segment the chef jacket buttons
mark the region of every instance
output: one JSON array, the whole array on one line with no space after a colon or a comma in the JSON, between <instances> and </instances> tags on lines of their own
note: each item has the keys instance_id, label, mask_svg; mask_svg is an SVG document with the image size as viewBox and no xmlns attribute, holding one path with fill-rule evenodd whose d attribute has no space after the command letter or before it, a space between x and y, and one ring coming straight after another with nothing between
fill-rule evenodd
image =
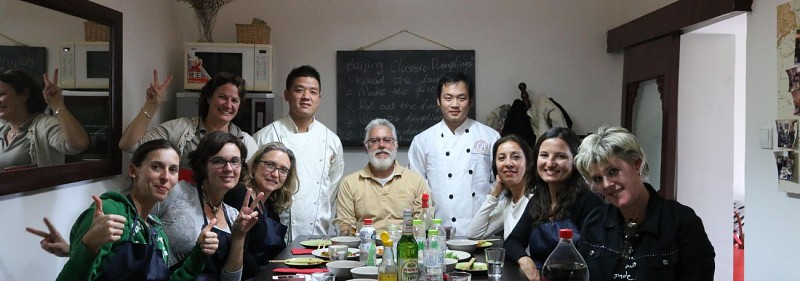
<instances>
[{"instance_id":1,"label":"chef jacket buttons","mask_svg":"<svg viewBox=\"0 0 800 281\"><path fill-rule=\"evenodd\" d=\"M444 136L443 132L441 135L442 139Z\"/></svg>"},{"instance_id":2,"label":"chef jacket buttons","mask_svg":"<svg viewBox=\"0 0 800 281\"><path fill-rule=\"evenodd\" d=\"M474 191L472 194L472 197L475 197L476 193Z\"/></svg>"},{"instance_id":3,"label":"chef jacket buttons","mask_svg":"<svg viewBox=\"0 0 800 281\"><path fill-rule=\"evenodd\" d=\"M452 173L448 173L448 177L451 178L452 177Z\"/></svg>"},{"instance_id":4,"label":"chef jacket buttons","mask_svg":"<svg viewBox=\"0 0 800 281\"><path fill-rule=\"evenodd\" d=\"M456 222L456 218L454 217L452 218L451 219L452 222Z\"/></svg>"},{"instance_id":5,"label":"chef jacket buttons","mask_svg":"<svg viewBox=\"0 0 800 281\"><path fill-rule=\"evenodd\" d=\"M451 193L449 196L449 199L453 199L454 197Z\"/></svg>"},{"instance_id":6,"label":"chef jacket buttons","mask_svg":"<svg viewBox=\"0 0 800 281\"><path fill-rule=\"evenodd\" d=\"M662 260L662 263L664 266L668 266L669 265L669 261L665 259L666 260Z\"/></svg>"},{"instance_id":7,"label":"chef jacket buttons","mask_svg":"<svg viewBox=\"0 0 800 281\"><path fill-rule=\"evenodd\" d=\"M473 171L471 169L467 172L471 175L473 174Z\"/></svg>"},{"instance_id":8,"label":"chef jacket buttons","mask_svg":"<svg viewBox=\"0 0 800 281\"><path fill-rule=\"evenodd\" d=\"M450 155L449 151L444 154L447 156L449 156Z\"/></svg>"},{"instance_id":9,"label":"chef jacket buttons","mask_svg":"<svg viewBox=\"0 0 800 281\"><path fill-rule=\"evenodd\" d=\"M469 129L465 129L465 133L469 133Z\"/></svg>"},{"instance_id":10,"label":"chef jacket buttons","mask_svg":"<svg viewBox=\"0 0 800 281\"><path fill-rule=\"evenodd\" d=\"M466 150L467 153L470 153L471 151L468 147Z\"/></svg>"}]
</instances>

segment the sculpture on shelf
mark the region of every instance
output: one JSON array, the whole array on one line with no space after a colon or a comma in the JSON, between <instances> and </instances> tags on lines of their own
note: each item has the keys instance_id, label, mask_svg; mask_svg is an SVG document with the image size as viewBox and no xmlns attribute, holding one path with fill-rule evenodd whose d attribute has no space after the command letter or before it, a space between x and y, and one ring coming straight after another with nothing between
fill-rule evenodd
<instances>
[{"instance_id":1,"label":"sculpture on shelf","mask_svg":"<svg viewBox=\"0 0 800 281\"><path fill-rule=\"evenodd\" d=\"M187 3L194 9L199 25L199 36L198 42L213 42L213 30L216 20L217 12L225 5L236 0L179 0L177 1Z\"/></svg>"}]
</instances>

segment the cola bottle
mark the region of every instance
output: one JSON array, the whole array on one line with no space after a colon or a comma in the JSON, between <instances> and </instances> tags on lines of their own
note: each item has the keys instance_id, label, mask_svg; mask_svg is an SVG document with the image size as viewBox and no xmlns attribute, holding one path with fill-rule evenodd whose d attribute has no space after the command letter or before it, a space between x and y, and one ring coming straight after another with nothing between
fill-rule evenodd
<instances>
[{"instance_id":1,"label":"cola bottle","mask_svg":"<svg viewBox=\"0 0 800 281\"><path fill-rule=\"evenodd\" d=\"M589 281L589 272L585 261L575 247L572 240L573 233L571 229L560 229L559 234L560 242L546 260L542 269L542 276L544 281Z\"/></svg>"}]
</instances>

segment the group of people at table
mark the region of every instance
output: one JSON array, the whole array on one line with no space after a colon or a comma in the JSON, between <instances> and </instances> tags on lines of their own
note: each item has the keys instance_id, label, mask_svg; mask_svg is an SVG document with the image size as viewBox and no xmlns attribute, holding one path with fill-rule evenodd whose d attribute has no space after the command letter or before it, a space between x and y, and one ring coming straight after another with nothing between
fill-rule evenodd
<instances>
[{"instance_id":1,"label":"group of people at table","mask_svg":"<svg viewBox=\"0 0 800 281\"><path fill-rule=\"evenodd\" d=\"M646 182L648 169L645 155L635 136L620 127L603 127L581 140L571 129L555 127L543 132L532 146L516 135L501 136L493 129L467 117L475 97L469 77L461 73L446 74L438 83L437 101L443 120L414 137L408 150L409 168L397 163L398 141L395 126L386 119L374 119L366 125L364 145L369 160L364 168L344 177L343 149L338 136L314 117L322 98L320 74L307 64L290 71L283 96L289 106L289 115L265 127L251 136L233 123L245 94L243 78L220 72L201 89L199 117L174 119L152 127L148 124L160 106L172 76L161 82L155 70L144 105L121 136L120 149L133 153L127 172L130 182L126 196L113 190L92 198L94 202L77 219L66 241L45 217L48 230L26 229L42 237L41 248L57 256L69 257L58 280L241 280L251 278L299 235L351 235L370 217L378 230L403 222L403 209L412 209L416 217L422 210L422 195L431 194L436 217L443 219L444 225L464 231L470 240L503 235L508 260L517 261L528 280L539 280L543 263L558 242L558 229L569 228L575 233L576 244L587 263L592 280L713 280L715 254L700 219L690 207L663 198ZM78 134L57 86L48 81L44 91L19 71L0 74L0 150L30 150L33 159L39 159L35 120L43 119L68 140L49 144L49 149L63 154L77 151L85 141ZM42 113L48 105L56 111L55 118ZM14 106L45 102L45 106ZM26 136L11 132L30 129Z\"/></svg>"}]
</instances>

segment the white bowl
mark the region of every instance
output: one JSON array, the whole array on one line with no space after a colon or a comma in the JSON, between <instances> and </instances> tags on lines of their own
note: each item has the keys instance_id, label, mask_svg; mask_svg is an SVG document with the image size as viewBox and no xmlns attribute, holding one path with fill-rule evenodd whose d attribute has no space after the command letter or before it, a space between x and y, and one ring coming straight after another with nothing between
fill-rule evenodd
<instances>
[{"instance_id":1,"label":"white bowl","mask_svg":"<svg viewBox=\"0 0 800 281\"><path fill-rule=\"evenodd\" d=\"M358 248L360 244L361 241L359 237L351 236L338 236L330 239L333 245L334 244L339 244L346 245L351 248Z\"/></svg>"},{"instance_id":2,"label":"white bowl","mask_svg":"<svg viewBox=\"0 0 800 281\"><path fill-rule=\"evenodd\" d=\"M374 266L363 266L361 267L357 267L350 270L353 278L366 278L377 279L378 275L378 267Z\"/></svg>"},{"instance_id":3,"label":"white bowl","mask_svg":"<svg viewBox=\"0 0 800 281\"><path fill-rule=\"evenodd\" d=\"M327 268L330 272L334 273L337 279L346 280L351 278L351 269L361 266L363 264L359 261L342 260L330 262L326 264Z\"/></svg>"},{"instance_id":4,"label":"white bowl","mask_svg":"<svg viewBox=\"0 0 800 281\"><path fill-rule=\"evenodd\" d=\"M457 259L445 258L446 272L450 272L454 270L455 270L455 266L458 262L458 260Z\"/></svg>"},{"instance_id":5,"label":"white bowl","mask_svg":"<svg viewBox=\"0 0 800 281\"><path fill-rule=\"evenodd\" d=\"M451 250L455 250L462 251L470 253L474 252L477 248L477 241L465 239L453 239L455 240L450 240L446 241L447 248Z\"/></svg>"}]
</instances>

